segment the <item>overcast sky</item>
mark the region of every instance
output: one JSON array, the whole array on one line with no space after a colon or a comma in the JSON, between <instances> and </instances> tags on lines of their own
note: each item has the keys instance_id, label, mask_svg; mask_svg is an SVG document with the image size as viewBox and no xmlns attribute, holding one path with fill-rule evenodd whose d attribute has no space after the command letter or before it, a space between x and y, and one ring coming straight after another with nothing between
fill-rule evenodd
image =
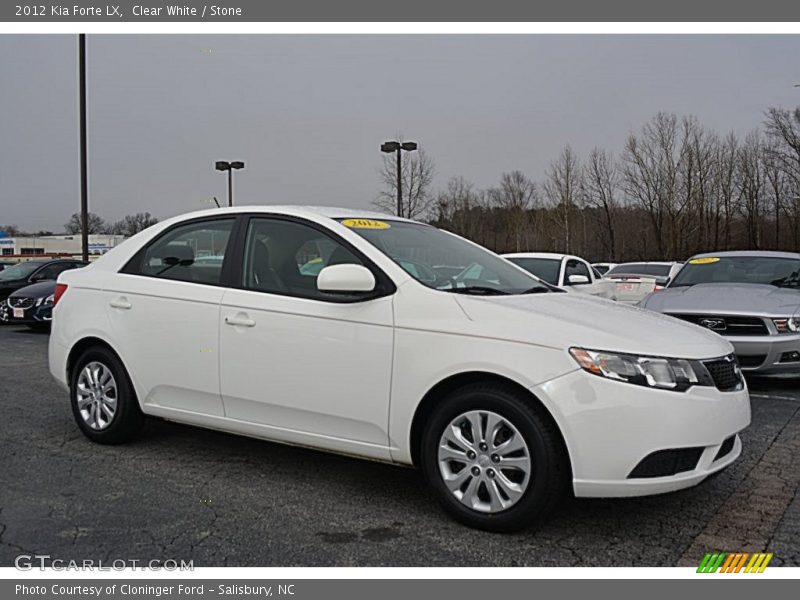
<instances>
[{"instance_id":1,"label":"overcast sky","mask_svg":"<svg viewBox=\"0 0 800 600\"><path fill-rule=\"evenodd\" d=\"M216 159L244 160L247 168L235 176L236 204L330 204L368 208L379 187L380 143L399 134L419 142L435 160L437 189L453 175L463 175L480 187L495 185L503 171L518 169L537 179L565 143L584 156L595 144L618 152L627 135L660 110L697 116L703 123L722 132L746 132L760 125L766 107L800 105L799 36L274 36L107 35L88 38L90 209L110 221L132 212L149 211L160 218L209 206L210 196L226 199L225 177L212 169ZM0 224L14 223L25 229L58 229L79 206L76 36L0 36Z\"/></svg>"}]
</instances>

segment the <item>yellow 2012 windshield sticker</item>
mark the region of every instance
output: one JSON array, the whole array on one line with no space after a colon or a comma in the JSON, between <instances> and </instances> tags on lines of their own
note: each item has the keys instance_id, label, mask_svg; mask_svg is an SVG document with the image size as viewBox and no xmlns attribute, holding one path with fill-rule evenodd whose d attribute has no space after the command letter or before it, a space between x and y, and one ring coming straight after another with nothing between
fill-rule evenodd
<instances>
[{"instance_id":1,"label":"yellow 2012 windshield sticker","mask_svg":"<svg viewBox=\"0 0 800 600\"><path fill-rule=\"evenodd\" d=\"M700 258L696 258L689 261L689 264L698 265L709 264L719 262L721 258L715 257L702 257Z\"/></svg>"},{"instance_id":2,"label":"yellow 2012 windshield sticker","mask_svg":"<svg viewBox=\"0 0 800 600\"><path fill-rule=\"evenodd\" d=\"M388 229L391 227L388 223L381 221L369 219L346 219L340 222L345 226L350 228L365 229Z\"/></svg>"}]
</instances>

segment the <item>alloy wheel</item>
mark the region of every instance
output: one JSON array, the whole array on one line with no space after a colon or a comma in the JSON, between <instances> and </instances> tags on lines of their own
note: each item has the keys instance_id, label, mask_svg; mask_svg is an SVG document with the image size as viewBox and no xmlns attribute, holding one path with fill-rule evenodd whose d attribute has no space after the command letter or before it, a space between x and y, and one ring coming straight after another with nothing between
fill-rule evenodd
<instances>
[{"instance_id":1,"label":"alloy wheel","mask_svg":"<svg viewBox=\"0 0 800 600\"><path fill-rule=\"evenodd\" d=\"M103 430L111 424L117 409L118 390L116 381L110 369L100 362L88 362L78 376L76 393L77 397L77 406L81 416L88 426L95 430Z\"/></svg>"},{"instance_id":2,"label":"alloy wheel","mask_svg":"<svg viewBox=\"0 0 800 600\"><path fill-rule=\"evenodd\" d=\"M485 513L496 513L512 507L522 498L530 480L532 463L528 446L519 430L507 419L491 411L473 410L462 414L453 419L443 431L438 446L438 461L440 474L447 488L461 503L474 510Z\"/></svg>"}]
</instances>

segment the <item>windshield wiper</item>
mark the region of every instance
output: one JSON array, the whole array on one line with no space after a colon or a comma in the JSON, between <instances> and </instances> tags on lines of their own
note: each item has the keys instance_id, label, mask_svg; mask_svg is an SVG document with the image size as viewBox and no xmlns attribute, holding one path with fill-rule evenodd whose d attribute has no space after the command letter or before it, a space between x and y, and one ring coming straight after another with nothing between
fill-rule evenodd
<instances>
[{"instance_id":1,"label":"windshield wiper","mask_svg":"<svg viewBox=\"0 0 800 600\"><path fill-rule=\"evenodd\" d=\"M459 287L442 290L447 292L471 295L509 295L509 292L486 286L468 286L464 287Z\"/></svg>"},{"instance_id":2,"label":"windshield wiper","mask_svg":"<svg viewBox=\"0 0 800 600\"><path fill-rule=\"evenodd\" d=\"M800 284L800 272L796 271L785 277L771 281L770 284L777 287L798 287Z\"/></svg>"},{"instance_id":3,"label":"windshield wiper","mask_svg":"<svg viewBox=\"0 0 800 600\"><path fill-rule=\"evenodd\" d=\"M550 288L542 286L536 286L520 292L520 294L535 294L540 293L559 292L564 291L557 288Z\"/></svg>"}]
</instances>

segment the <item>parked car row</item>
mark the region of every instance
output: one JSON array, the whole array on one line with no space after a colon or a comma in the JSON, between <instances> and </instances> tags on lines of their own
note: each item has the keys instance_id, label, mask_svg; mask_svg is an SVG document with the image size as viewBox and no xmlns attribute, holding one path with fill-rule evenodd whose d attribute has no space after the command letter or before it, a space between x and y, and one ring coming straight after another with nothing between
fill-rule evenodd
<instances>
[{"instance_id":1,"label":"parked car row","mask_svg":"<svg viewBox=\"0 0 800 600\"><path fill-rule=\"evenodd\" d=\"M685 262L664 262L598 263L591 265L578 257L558 254L534 253L509 254L504 256L542 280L570 291L578 291L659 312L708 329L724 337L733 344L738 363L743 371L761 375L779 375L800 376L800 253L753 251L738 251L700 254ZM597 276L598 269L605 269L602 279Z\"/></svg>"},{"instance_id":2,"label":"parked car row","mask_svg":"<svg viewBox=\"0 0 800 600\"><path fill-rule=\"evenodd\" d=\"M613 300L617 299L615 286L613 282L606 280L586 261L576 256L551 253L515 253L502 256L540 279L552 285L561 287L568 291L575 291Z\"/></svg>"},{"instance_id":3,"label":"parked car row","mask_svg":"<svg viewBox=\"0 0 800 600\"><path fill-rule=\"evenodd\" d=\"M0 324L23 324L35 329L49 329L52 317L52 310L57 277L64 271L82 267L89 264L79 260L67 259L47 260L43 259L24 262L11 265L0 271Z\"/></svg>"}]
</instances>

